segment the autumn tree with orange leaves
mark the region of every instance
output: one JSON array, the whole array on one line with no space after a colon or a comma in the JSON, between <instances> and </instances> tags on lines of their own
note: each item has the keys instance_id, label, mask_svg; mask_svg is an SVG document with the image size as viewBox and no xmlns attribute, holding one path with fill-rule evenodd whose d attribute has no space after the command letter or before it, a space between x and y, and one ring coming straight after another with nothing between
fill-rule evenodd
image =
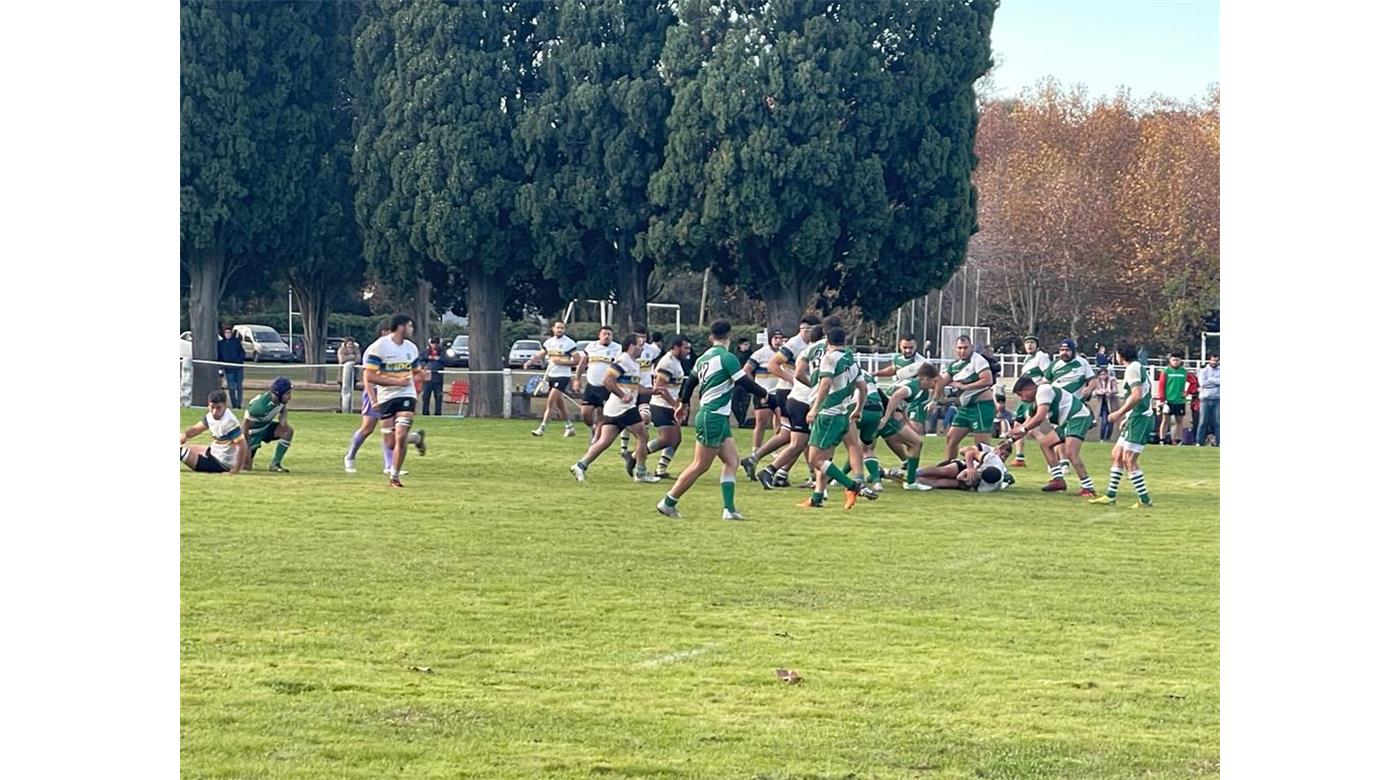
<instances>
[{"instance_id":1,"label":"autumn tree with orange leaves","mask_svg":"<svg viewBox=\"0 0 1400 780\"><path fill-rule=\"evenodd\" d=\"M983 271L983 320L997 332L1111 341L1127 337L1163 348L1191 345L1203 325L1219 315L1219 93L1213 89L1203 104L1132 100L1125 92L1108 99L1092 99L1082 87L1066 90L1050 78L1015 99L983 102L976 145L979 162L974 178L979 194L979 231L969 244L969 263Z\"/></svg>"}]
</instances>

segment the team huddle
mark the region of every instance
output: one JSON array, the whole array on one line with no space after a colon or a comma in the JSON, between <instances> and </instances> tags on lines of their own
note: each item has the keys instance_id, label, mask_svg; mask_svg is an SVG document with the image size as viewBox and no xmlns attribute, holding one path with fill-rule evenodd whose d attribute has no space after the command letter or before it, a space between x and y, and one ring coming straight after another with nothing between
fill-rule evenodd
<instances>
[{"instance_id":1,"label":"team huddle","mask_svg":"<svg viewBox=\"0 0 1400 780\"><path fill-rule=\"evenodd\" d=\"M861 368L839 318L806 316L790 338L776 329L744 363L730 348L730 324L719 320L710 327L707 348L686 371L692 343L680 334L669 340L634 332L617 341L607 325L583 348L566 335L561 321L526 365L544 364L548 393L543 418L531 435L544 436L552 416L562 418L566 438L576 434L566 403L577 406L590 433L587 449L569 469L578 482L586 482L589 469L616 441L628 478L640 483L675 482L655 506L662 515L679 518L678 502L718 457L724 520L744 520L734 501L738 470L768 491L794 487L792 472L800 460L806 464L805 496L798 507L823 508L834 482L848 511L861 500L877 500L888 478L910 491L946 489L987 493L1015 484L1010 469L1025 466L1024 439L1037 441L1051 473L1043 492L1067 491L1066 474L1073 468L1083 496L1096 504L1114 504L1123 474L1127 472L1143 508L1153 506L1137 461L1153 429L1151 386L1133 345L1119 345L1114 358L1125 370L1122 405L1110 415L1110 422L1125 421L1114 449L1106 494L1099 496L1079 451L1095 419L1085 403L1093 370L1067 339L1054 360L1040 350L1034 336L1024 340L1028 358L1011 391L1021 402L1003 441L992 444L1002 398L991 366L966 337L958 337L948 366L916 353L913 336L902 337L894 360L872 373ZM358 450L379 427L388 485L401 488L407 446L426 454L425 432L412 430L417 394L425 372L412 338L415 323L407 315L395 315L365 352L361 418L344 458L345 471L355 473ZM286 418L292 382L281 376L254 398L239 422L222 390L209 394L207 414L181 435L181 461L196 472L235 473L250 468L261 444L277 442L268 470L280 472L294 433ZM941 461L927 466L924 455L924 420L940 402L957 406ZM749 392L756 402L751 451L741 459L730 423L735 388ZM668 472L688 420L693 424L694 458L677 476ZM882 469L876 447L882 440L900 465ZM214 438L208 447L188 441L205 430ZM845 464L836 465L837 450L845 451Z\"/></svg>"}]
</instances>

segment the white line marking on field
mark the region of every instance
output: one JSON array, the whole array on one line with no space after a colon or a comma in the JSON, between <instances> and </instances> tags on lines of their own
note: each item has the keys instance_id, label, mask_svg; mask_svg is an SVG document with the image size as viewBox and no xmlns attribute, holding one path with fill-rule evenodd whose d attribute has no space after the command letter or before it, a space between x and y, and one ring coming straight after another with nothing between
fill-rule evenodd
<instances>
[{"instance_id":1,"label":"white line marking on field","mask_svg":"<svg viewBox=\"0 0 1400 780\"><path fill-rule=\"evenodd\" d=\"M710 645L706 645L698 647L666 654L639 662L638 667L647 668L688 660L711 651L716 646Z\"/></svg>"}]
</instances>

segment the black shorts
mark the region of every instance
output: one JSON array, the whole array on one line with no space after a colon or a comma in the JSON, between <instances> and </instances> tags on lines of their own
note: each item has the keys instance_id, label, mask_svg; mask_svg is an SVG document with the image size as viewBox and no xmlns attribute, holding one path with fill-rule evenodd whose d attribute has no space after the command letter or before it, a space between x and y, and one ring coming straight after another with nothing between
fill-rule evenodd
<instances>
[{"instance_id":1,"label":"black shorts","mask_svg":"<svg viewBox=\"0 0 1400 780\"><path fill-rule=\"evenodd\" d=\"M795 433L810 434L810 429L807 419L807 415L810 410L809 404L789 398L786 403L786 417L783 425Z\"/></svg>"},{"instance_id":2,"label":"black shorts","mask_svg":"<svg viewBox=\"0 0 1400 780\"><path fill-rule=\"evenodd\" d=\"M567 393L571 383L571 377L567 376L562 376L558 377L547 377L546 380L549 388L556 390L562 393Z\"/></svg>"},{"instance_id":3,"label":"black shorts","mask_svg":"<svg viewBox=\"0 0 1400 780\"><path fill-rule=\"evenodd\" d=\"M198 458L193 469L195 472L212 473L223 473L231 470L211 455L210 450L205 450Z\"/></svg>"},{"instance_id":4,"label":"black shorts","mask_svg":"<svg viewBox=\"0 0 1400 780\"><path fill-rule=\"evenodd\" d=\"M1185 414L1185 403L1174 403L1168 402L1167 405L1169 414L1173 416L1180 416Z\"/></svg>"},{"instance_id":5,"label":"black shorts","mask_svg":"<svg viewBox=\"0 0 1400 780\"><path fill-rule=\"evenodd\" d=\"M604 405L607 399L610 394L606 387L596 385L586 384L582 398L582 404L600 407Z\"/></svg>"},{"instance_id":6,"label":"black shorts","mask_svg":"<svg viewBox=\"0 0 1400 780\"><path fill-rule=\"evenodd\" d=\"M651 405L651 424L658 428L676 425L675 414L674 410L670 408L655 405Z\"/></svg>"},{"instance_id":7,"label":"black shorts","mask_svg":"<svg viewBox=\"0 0 1400 780\"><path fill-rule=\"evenodd\" d=\"M622 415L615 417L604 416L603 424L625 428L641 423L643 420L639 408L634 406L625 411Z\"/></svg>"},{"instance_id":8,"label":"black shorts","mask_svg":"<svg viewBox=\"0 0 1400 780\"><path fill-rule=\"evenodd\" d=\"M785 415L785 411L790 389L776 389L767 396L767 407L771 409L781 417Z\"/></svg>"},{"instance_id":9,"label":"black shorts","mask_svg":"<svg viewBox=\"0 0 1400 780\"><path fill-rule=\"evenodd\" d=\"M416 398L410 397L400 397L381 402L378 407L381 418L389 418L398 413L404 412L413 413L416 408Z\"/></svg>"}]
</instances>

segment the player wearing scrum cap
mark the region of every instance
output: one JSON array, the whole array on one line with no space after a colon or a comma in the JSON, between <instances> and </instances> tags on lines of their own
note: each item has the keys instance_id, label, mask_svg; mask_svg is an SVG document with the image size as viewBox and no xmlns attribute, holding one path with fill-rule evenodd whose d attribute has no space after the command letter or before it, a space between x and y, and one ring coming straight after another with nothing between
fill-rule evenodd
<instances>
[{"instance_id":1,"label":"player wearing scrum cap","mask_svg":"<svg viewBox=\"0 0 1400 780\"><path fill-rule=\"evenodd\" d=\"M684 420L688 406L695 390L700 391L694 423L696 441L694 458L678 478L674 486L656 506L658 512L669 517L681 518L677 507L679 499L710 467L717 456L722 462L720 482L724 509L722 517L726 520L744 520L735 505L735 478L740 464L729 422L732 392L735 385L745 386L759 402L766 398L767 392L743 371L738 359L728 348L731 328L728 322L716 321L710 328L710 348L698 358L683 386L677 418Z\"/></svg>"},{"instance_id":2,"label":"player wearing scrum cap","mask_svg":"<svg viewBox=\"0 0 1400 780\"><path fill-rule=\"evenodd\" d=\"M228 398L223 390L211 392L207 399L207 412L200 420L180 435L180 457L182 462L195 472L236 474L241 471L246 457L246 441L236 415L228 409ZM209 446L189 444L188 440L207 430L211 433L214 442Z\"/></svg>"},{"instance_id":3,"label":"player wearing scrum cap","mask_svg":"<svg viewBox=\"0 0 1400 780\"><path fill-rule=\"evenodd\" d=\"M287 421L287 403L292 397L292 383L288 378L280 376L273 380L267 391L253 398L245 408L242 429L243 435L248 444L248 461L246 467L250 468L260 446L265 443L276 439L277 444L268 470L274 472L289 472L282 464L282 460L291 444L294 431Z\"/></svg>"},{"instance_id":4,"label":"player wearing scrum cap","mask_svg":"<svg viewBox=\"0 0 1400 780\"><path fill-rule=\"evenodd\" d=\"M781 331L774 329L768 335L767 343L750 355L744 366L744 371L769 393L766 404L757 404L754 411L755 419L753 429L751 453L741 463L752 480L756 463L753 459L763 444L765 433L768 429L778 427L777 409L776 405L779 380L769 369L768 365L787 340Z\"/></svg>"},{"instance_id":5,"label":"player wearing scrum cap","mask_svg":"<svg viewBox=\"0 0 1400 780\"><path fill-rule=\"evenodd\" d=\"M608 396L601 409L603 415L599 425L599 432L586 453L571 469L578 482L585 482L588 466L613 443L623 430L630 430L637 438L636 453L623 453L628 476L642 482L657 482L660 478L644 473L647 450L643 412L638 403L640 384L640 370L637 359L641 352L644 337L634 333L627 337L621 352L616 359L608 363L603 381Z\"/></svg>"}]
</instances>

